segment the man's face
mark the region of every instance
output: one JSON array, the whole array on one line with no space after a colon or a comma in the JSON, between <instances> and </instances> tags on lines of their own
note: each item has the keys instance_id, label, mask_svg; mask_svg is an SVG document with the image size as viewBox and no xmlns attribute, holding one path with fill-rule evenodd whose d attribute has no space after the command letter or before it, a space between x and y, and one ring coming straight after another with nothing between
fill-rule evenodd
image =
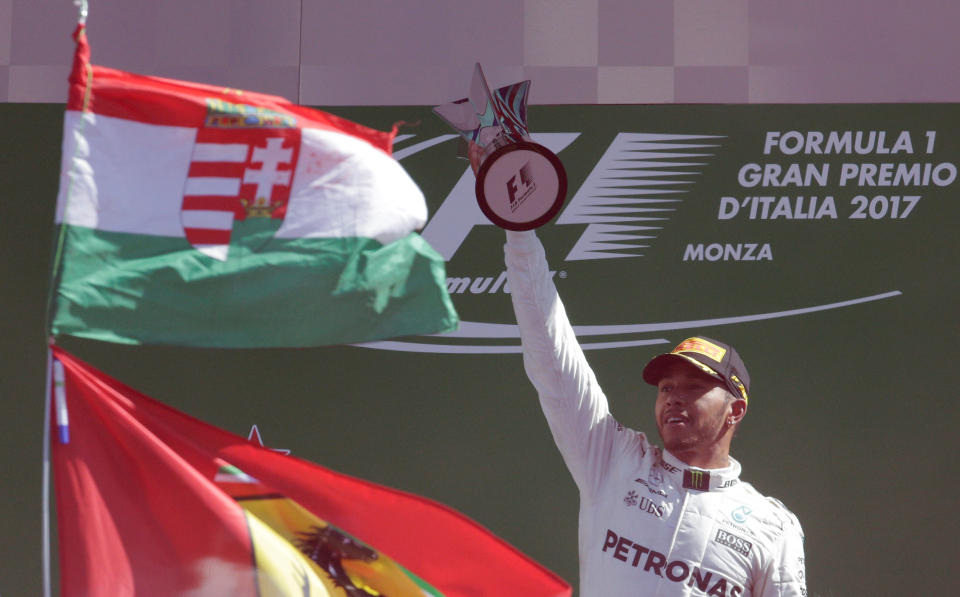
<instances>
[{"instance_id":1,"label":"man's face","mask_svg":"<svg viewBox=\"0 0 960 597\"><path fill-rule=\"evenodd\" d=\"M730 426L724 425L731 410L728 399L728 394L721 382L698 369L693 365L678 360L668 365L659 381L655 412L659 432L666 449L676 456L713 450Z\"/></svg>"}]
</instances>

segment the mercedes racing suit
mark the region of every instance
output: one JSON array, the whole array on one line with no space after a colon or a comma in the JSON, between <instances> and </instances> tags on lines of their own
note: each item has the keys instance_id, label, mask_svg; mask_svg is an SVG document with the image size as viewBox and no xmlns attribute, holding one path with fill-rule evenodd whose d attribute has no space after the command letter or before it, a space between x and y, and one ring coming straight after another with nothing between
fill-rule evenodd
<instances>
[{"instance_id":1,"label":"mercedes racing suit","mask_svg":"<svg viewBox=\"0 0 960 597\"><path fill-rule=\"evenodd\" d=\"M509 232L505 249L509 286L522 339L525 369L537 392L556 444L580 492L579 535L580 597L716 596L725 597L797 597L805 595L803 535L797 518L778 501L761 495L748 483L739 480L741 467L733 458L725 469L694 469L648 441L646 434L624 428L612 417L606 399L577 342L551 278L541 243L532 232Z\"/></svg>"}]
</instances>

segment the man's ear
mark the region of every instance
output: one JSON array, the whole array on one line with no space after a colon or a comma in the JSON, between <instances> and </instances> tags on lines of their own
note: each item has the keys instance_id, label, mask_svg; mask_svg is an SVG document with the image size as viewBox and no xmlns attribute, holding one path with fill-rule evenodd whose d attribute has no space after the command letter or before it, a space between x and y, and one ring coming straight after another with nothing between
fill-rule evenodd
<instances>
[{"instance_id":1,"label":"man's ear","mask_svg":"<svg viewBox=\"0 0 960 597\"><path fill-rule=\"evenodd\" d=\"M746 414L748 406L746 400L740 399L735 399L730 404L731 413L728 416L728 421L732 424L736 424L740 422Z\"/></svg>"}]
</instances>

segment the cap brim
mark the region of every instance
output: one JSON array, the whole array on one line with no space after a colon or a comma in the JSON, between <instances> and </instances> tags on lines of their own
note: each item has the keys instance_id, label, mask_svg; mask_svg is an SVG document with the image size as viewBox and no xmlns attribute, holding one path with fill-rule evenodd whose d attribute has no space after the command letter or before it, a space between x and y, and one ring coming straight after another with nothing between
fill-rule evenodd
<instances>
[{"instance_id":1,"label":"cap brim","mask_svg":"<svg viewBox=\"0 0 960 597\"><path fill-rule=\"evenodd\" d=\"M648 384L656 386L663 375L663 371L670 362L681 362L690 364L699 370L721 381L725 381L717 372L707 365L693 358L683 354L675 353L668 353L659 355L648 362L643 371L642 376L643 380Z\"/></svg>"}]
</instances>

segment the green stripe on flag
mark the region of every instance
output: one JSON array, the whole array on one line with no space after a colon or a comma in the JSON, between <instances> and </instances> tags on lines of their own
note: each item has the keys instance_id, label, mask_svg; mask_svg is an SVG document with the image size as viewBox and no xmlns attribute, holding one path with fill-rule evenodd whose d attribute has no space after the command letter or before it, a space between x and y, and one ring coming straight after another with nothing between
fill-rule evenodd
<instances>
[{"instance_id":1,"label":"green stripe on flag","mask_svg":"<svg viewBox=\"0 0 960 597\"><path fill-rule=\"evenodd\" d=\"M250 483L252 484L258 482L256 479L248 475L238 468L230 464L224 465L219 468L214 478L214 481L219 482Z\"/></svg>"},{"instance_id":2,"label":"green stripe on flag","mask_svg":"<svg viewBox=\"0 0 960 597\"><path fill-rule=\"evenodd\" d=\"M147 236L67 226L52 327L53 333L128 344L153 343L213 347L295 347L358 342L408 335L455 330L458 318L445 288L445 269L442 257L415 232L386 246L375 240L362 238L331 239L325 238L272 239L255 252L242 245L231 245L229 260L219 261L202 254L182 238Z\"/></svg>"}]
</instances>

